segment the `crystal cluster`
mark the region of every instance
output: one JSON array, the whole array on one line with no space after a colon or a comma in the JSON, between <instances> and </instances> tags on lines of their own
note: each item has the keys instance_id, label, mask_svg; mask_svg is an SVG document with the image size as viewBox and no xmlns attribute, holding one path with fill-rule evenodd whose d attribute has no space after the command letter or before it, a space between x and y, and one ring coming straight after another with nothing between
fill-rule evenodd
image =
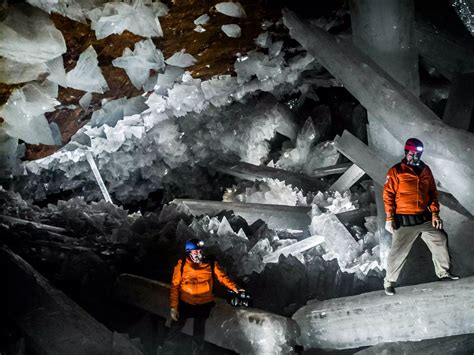
<instances>
[{"instance_id":1,"label":"crystal cluster","mask_svg":"<svg viewBox=\"0 0 474 355\"><path fill-rule=\"evenodd\" d=\"M26 176L18 184L28 188L34 199L42 199L49 193L72 190L91 199L100 197L84 155L86 149L91 152L113 200L119 202L135 201L145 198L151 192L163 188L165 181L177 183L187 178L182 173L196 173L195 164L204 164L217 157L231 161L241 160L249 163L260 164L266 161L270 148L270 141L278 132L293 141L296 137L293 113L269 94L262 96L261 92L272 92L279 97L293 91L299 84L301 73L315 67L314 59L306 53L292 54L286 59L283 51L276 55L255 52L239 56L235 63L236 76L227 75L214 77L207 80L196 79L183 69L195 63L195 58L183 50L164 60L160 52L149 39L136 43L134 50L125 49L123 56L114 60L114 65L124 68L134 85L153 92L147 98L121 99L102 103L102 108L93 113L90 123L81 129L62 150L44 159L25 164L28 172L39 176L37 181ZM57 57L47 63L52 81L87 92L79 103L84 109L88 109L92 92L104 92L108 88L98 66L95 50L90 46L81 56L75 68L65 74L62 59ZM111 3L92 11L83 9L91 19L101 12L93 24L117 6L131 6L124 3ZM156 3L134 1L133 6L140 9L145 7L161 17L166 11ZM209 18L204 14L196 20L196 24L205 25ZM224 8L237 8L240 6L224 4ZM271 43L271 35L265 36Z\"/></svg>"}]
</instances>

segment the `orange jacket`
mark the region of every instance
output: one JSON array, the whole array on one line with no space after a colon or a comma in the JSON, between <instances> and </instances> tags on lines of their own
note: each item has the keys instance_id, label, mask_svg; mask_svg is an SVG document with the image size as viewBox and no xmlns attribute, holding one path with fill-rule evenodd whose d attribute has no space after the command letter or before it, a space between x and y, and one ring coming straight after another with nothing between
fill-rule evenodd
<instances>
[{"instance_id":1,"label":"orange jacket","mask_svg":"<svg viewBox=\"0 0 474 355\"><path fill-rule=\"evenodd\" d=\"M384 188L383 196L386 213L409 214L420 214L429 210L434 214L439 214L439 205L437 197L437 191L435 181L429 167L423 163L422 171L418 176L413 169L403 161L393 166L388 172Z\"/></svg>"},{"instance_id":2,"label":"orange jacket","mask_svg":"<svg viewBox=\"0 0 474 355\"><path fill-rule=\"evenodd\" d=\"M183 270L183 275L181 275L181 268L182 260L179 260L174 269L170 293L170 304L171 308L178 308L179 298L184 302L195 305L207 303L213 301L213 278L210 263L193 263L187 256ZM214 261L214 273L220 283L235 292L238 292L238 286L228 278L218 263Z\"/></svg>"}]
</instances>

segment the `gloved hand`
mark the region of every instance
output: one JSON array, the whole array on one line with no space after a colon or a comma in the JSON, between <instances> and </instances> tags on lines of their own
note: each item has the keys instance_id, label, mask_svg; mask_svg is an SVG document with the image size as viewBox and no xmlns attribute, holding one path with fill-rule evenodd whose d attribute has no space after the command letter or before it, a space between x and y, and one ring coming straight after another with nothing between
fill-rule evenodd
<instances>
[{"instance_id":1,"label":"gloved hand","mask_svg":"<svg viewBox=\"0 0 474 355\"><path fill-rule=\"evenodd\" d=\"M178 321L179 317L179 314L178 309L174 308L171 308L170 311L170 315L172 320L174 321Z\"/></svg>"},{"instance_id":2,"label":"gloved hand","mask_svg":"<svg viewBox=\"0 0 474 355\"><path fill-rule=\"evenodd\" d=\"M441 218L437 215L433 215L432 218L432 226L437 229L442 229L443 227L443 222Z\"/></svg>"},{"instance_id":3,"label":"gloved hand","mask_svg":"<svg viewBox=\"0 0 474 355\"><path fill-rule=\"evenodd\" d=\"M389 233L393 234L395 225L394 221L386 221L385 228Z\"/></svg>"}]
</instances>

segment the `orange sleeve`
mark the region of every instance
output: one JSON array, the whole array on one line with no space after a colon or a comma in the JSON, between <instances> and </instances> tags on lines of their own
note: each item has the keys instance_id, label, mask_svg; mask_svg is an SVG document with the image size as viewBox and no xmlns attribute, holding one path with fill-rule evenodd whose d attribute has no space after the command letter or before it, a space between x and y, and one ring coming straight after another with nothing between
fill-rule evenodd
<instances>
[{"instance_id":1,"label":"orange sleeve","mask_svg":"<svg viewBox=\"0 0 474 355\"><path fill-rule=\"evenodd\" d=\"M388 213L395 214L396 208L396 193L398 189L399 181L396 170L393 166L388 172L386 178L383 188L383 196L385 212Z\"/></svg>"},{"instance_id":2,"label":"orange sleeve","mask_svg":"<svg viewBox=\"0 0 474 355\"><path fill-rule=\"evenodd\" d=\"M235 292L238 292L238 286L226 275L216 260L215 262L214 269L214 273L217 278L219 282L227 288Z\"/></svg>"},{"instance_id":3,"label":"orange sleeve","mask_svg":"<svg viewBox=\"0 0 474 355\"><path fill-rule=\"evenodd\" d=\"M181 268L182 260L179 260L177 264L174 268L171 285L170 294L170 308L176 308L178 307L179 299L179 290L181 282L182 275L181 274Z\"/></svg>"},{"instance_id":4,"label":"orange sleeve","mask_svg":"<svg viewBox=\"0 0 474 355\"><path fill-rule=\"evenodd\" d=\"M429 171L429 192L428 190L429 196L429 208L432 213L433 214L438 215L440 210L440 208L438 200L438 192L436 187L436 183L430 168Z\"/></svg>"}]
</instances>

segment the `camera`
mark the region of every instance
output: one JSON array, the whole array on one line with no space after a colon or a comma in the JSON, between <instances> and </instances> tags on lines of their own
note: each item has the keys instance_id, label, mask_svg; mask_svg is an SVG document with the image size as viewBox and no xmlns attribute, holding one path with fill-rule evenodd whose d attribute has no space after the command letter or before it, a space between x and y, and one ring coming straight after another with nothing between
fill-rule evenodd
<instances>
[{"instance_id":1,"label":"camera","mask_svg":"<svg viewBox=\"0 0 474 355\"><path fill-rule=\"evenodd\" d=\"M229 303L234 307L252 307L252 303L253 304L251 295L247 292L241 292L237 293L233 292L230 292L230 294Z\"/></svg>"}]
</instances>

